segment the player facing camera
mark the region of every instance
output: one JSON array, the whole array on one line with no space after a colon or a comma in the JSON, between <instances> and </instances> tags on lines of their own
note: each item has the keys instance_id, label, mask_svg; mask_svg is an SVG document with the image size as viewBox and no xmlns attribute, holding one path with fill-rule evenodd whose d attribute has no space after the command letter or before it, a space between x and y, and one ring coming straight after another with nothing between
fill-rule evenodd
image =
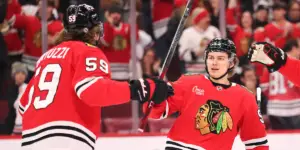
<instances>
[{"instance_id":1,"label":"player facing camera","mask_svg":"<svg viewBox=\"0 0 300 150\"><path fill-rule=\"evenodd\" d=\"M215 82L222 82L222 84L229 84L228 77L232 75L234 67L238 64L238 60L236 56L236 48L233 42L232 41L228 39L214 38L208 45L206 49L205 50L205 58L206 70L209 75L210 79ZM221 81L226 78L226 81Z\"/></svg>"}]
</instances>

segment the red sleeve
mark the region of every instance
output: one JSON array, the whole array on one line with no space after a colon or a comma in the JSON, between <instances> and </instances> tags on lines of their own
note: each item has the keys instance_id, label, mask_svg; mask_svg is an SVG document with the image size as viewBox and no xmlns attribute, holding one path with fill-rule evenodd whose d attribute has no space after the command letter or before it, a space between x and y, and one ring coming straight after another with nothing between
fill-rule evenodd
<instances>
[{"instance_id":1,"label":"red sleeve","mask_svg":"<svg viewBox=\"0 0 300 150\"><path fill-rule=\"evenodd\" d=\"M52 36L53 36L59 32L63 29L63 25L61 21L54 21L49 25L48 26L48 33Z\"/></svg>"},{"instance_id":2,"label":"red sleeve","mask_svg":"<svg viewBox=\"0 0 300 150\"><path fill-rule=\"evenodd\" d=\"M294 38L296 38L300 37L300 26L296 24L293 24L293 31L291 36ZM299 23L298 22L298 24L299 24Z\"/></svg>"},{"instance_id":3,"label":"red sleeve","mask_svg":"<svg viewBox=\"0 0 300 150\"><path fill-rule=\"evenodd\" d=\"M158 119L162 119L166 118L176 112L181 111L184 105L184 95L186 87L185 89L184 87L186 83L185 78L184 76L177 81L173 83L171 83L174 90L174 96L171 97L162 103L157 105L154 105L151 112L149 116L149 118ZM148 104L146 102L143 106L143 111L145 112L146 109Z\"/></svg>"},{"instance_id":4,"label":"red sleeve","mask_svg":"<svg viewBox=\"0 0 300 150\"><path fill-rule=\"evenodd\" d=\"M284 76L288 78L288 80L289 80L295 84L295 85L300 86L300 61L289 57L288 56L286 64L282 67L279 70L280 73L284 75Z\"/></svg>"},{"instance_id":5,"label":"red sleeve","mask_svg":"<svg viewBox=\"0 0 300 150\"><path fill-rule=\"evenodd\" d=\"M242 118L239 123L240 131L240 135L241 139L245 145L247 150L267 150L269 149L268 142L266 135L265 126L263 122L263 119L259 109L258 108L255 97L254 95L248 92L245 96L243 104L245 104L242 109L244 110Z\"/></svg>"},{"instance_id":6,"label":"red sleeve","mask_svg":"<svg viewBox=\"0 0 300 150\"><path fill-rule=\"evenodd\" d=\"M228 8L226 11L226 21L227 27L229 31L231 36L234 37L235 37L237 33L242 31L243 30L237 23L234 17L235 9L233 8Z\"/></svg>"},{"instance_id":7,"label":"red sleeve","mask_svg":"<svg viewBox=\"0 0 300 150\"><path fill-rule=\"evenodd\" d=\"M102 39L101 37L101 41L102 45L106 46L104 47L109 47L111 44L113 40L114 36L114 28L107 22L106 22L103 24L104 28L104 35Z\"/></svg>"},{"instance_id":8,"label":"red sleeve","mask_svg":"<svg viewBox=\"0 0 300 150\"><path fill-rule=\"evenodd\" d=\"M14 28L20 29L24 29L23 30L27 28L27 26L31 25L29 21L30 17L33 17L31 16L20 15L17 14L12 17L15 17L12 24Z\"/></svg>"},{"instance_id":9,"label":"red sleeve","mask_svg":"<svg viewBox=\"0 0 300 150\"><path fill-rule=\"evenodd\" d=\"M266 37L264 28L259 27L259 28L256 29L254 33L254 39L256 42L260 42L265 41L265 39Z\"/></svg>"},{"instance_id":10,"label":"red sleeve","mask_svg":"<svg viewBox=\"0 0 300 150\"><path fill-rule=\"evenodd\" d=\"M16 0L14 1L15 9L15 13L17 14L21 14L22 9L20 3L19 4L18 0Z\"/></svg>"},{"instance_id":11,"label":"red sleeve","mask_svg":"<svg viewBox=\"0 0 300 150\"><path fill-rule=\"evenodd\" d=\"M130 93L129 84L126 82L120 82L114 81L110 79L110 67L106 58L99 49L95 48L91 50L87 50L83 53L73 62L73 66L75 71L73 79L72 84L76 93L78 97L86 103L92 106L104 106L115 105L124 103L129 102L130 98Z\"/></svg>"},{"instance_id":12,"label":"red sleeve","mask_svg":"<svg viewBox=\"0 0 300 150\"><path fill-rule=\"evenodd\" d=\"M31 99L30 95L32 95L30 91L33 84L34 78L32 78L28 84L20 100L19 107L19 112L22 116L23 114L26 110L29 105L30 105Z\"/></svg>"},{"instance_id":13,"label":"red sleeve","mask_svg":"<svg viewBox=\"0 0 300 150\"><path fill-rule=\"evenodd\" d=\"M260 86L262 89L262 90L266 96L268 95L269 81L269 75L270 75L266 67L263 69L263 72L261 76L260 77Z\"/></svg>"}]
</instances>

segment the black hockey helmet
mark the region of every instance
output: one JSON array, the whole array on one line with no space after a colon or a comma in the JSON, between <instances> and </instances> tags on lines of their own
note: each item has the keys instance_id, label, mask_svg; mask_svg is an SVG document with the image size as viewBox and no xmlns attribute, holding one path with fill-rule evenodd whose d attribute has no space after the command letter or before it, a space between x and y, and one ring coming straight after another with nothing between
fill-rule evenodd
<instances>
[{"instance_id":1,"label":"black hockey helmet","mask_svg":"<svg viewBox=\"0 0 300 150\"><path fill-rule=\"evenodd\" d=\"M208 52L225 52L229 54L236 54L236 47L234 43L230 40L226 38L215 38L213 39L212 39L205 50L206 54L208 54Z\"/></svg>"},{"instance_id":2,"label":"black hockey helmet","mask_svg":"<svg viewBox=\"0 0 300 150\"><path fill-rule=\"evenodd\" d=\"M95 26L100 26L101 30L100 36L103 36L103 26L101 20L100 22L100 17L92 6L85 4L82 4L78 5L71 5L68 7L63 20L64 27L67 32L78 32L82 31L85 33L86 33L92 28Z\"/></svg>"},{"instance_id":3,"label":"black hockey helmet","mask_svg":"<svg viewBox=\"0 0 300 150\"><path fill-rule=\"evenodd\" d=\"M209 74L207 66L207 57L209 52L224 52L228 54L229 60L230 62L234 62L236 66L237 62L236 55L236 47L234 43L230 40L226 38L215 38L213 39L212 39L205 50L205 55L204 60L205 58L205 63L206 67L205 67L208 74ZM227 74L232 71L234 67L230 68L228 68L227 72L221 76L217 78L213 78L216 79L220 79L224 77Z\"/></svg>"}]
</instances>

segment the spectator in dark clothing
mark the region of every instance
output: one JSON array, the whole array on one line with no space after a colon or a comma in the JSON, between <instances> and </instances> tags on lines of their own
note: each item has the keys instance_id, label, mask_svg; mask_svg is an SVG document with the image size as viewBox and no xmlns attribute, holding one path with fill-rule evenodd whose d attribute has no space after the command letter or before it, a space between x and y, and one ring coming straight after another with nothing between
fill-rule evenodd
<instances>
[{"instance_id":1,"label":"spectator in dark clothing","mask_svg":"<svg viewBox=\"0 0 300 150\"><path fill-rule=\"evenodd\" d=\"M173 15L169 21L167 26L167 30L166 33L159 38L154 45L156 52L157 57L158 57L161 59L162 65L166 57L170 46L172 42L173 38L175 34L180 21L180 20L185 8L185 6L180 6L182 7L177 8L173 11ZM179 47L177 47L168 71L166 75L169 81L176 81L180 76L182 71L179 69L178 69L181 64L179 59L178 48ZM179 68L184 68L183 66Z\"/></svg>"},{"instance_id":2,"label":"spectator in dark clothing","mask_svg":"<svg viewBox=\"0 0 300 150\"><path fill-rule=\"evenodd\" d=\"M259 86L259 80L257 76L256 75L255 69L254 67L250 65L247 65L242 67L242 72L240 76L240 80L242 85L243 85L255 95L257 99L257 89ZM259 117L262 117L265 122L267 129L269 126L269 120L267 114L266 116L267 112L266 110L267 104L267 98L263 93L259 93L261 94L261 102L259 103L260 111L262 113L258 114L262 116Z\"/></svg>"},{"instance_id":3,"label":"spectator in dark clothing","mask_svg":"<svg viewBox=\"0 0 300 150\"><path fill-rule=\"evenodd\" d=\"M300 19L300 5L299 1L293 0L289 3L288 7L287 20L291 22L292 23L299 23Z\"/></svg>"},{"instance_id":4,"label":"spectator in dark clothing","mask_svg":"<svg viewBox=\"0 0 300 150\"><path fill-rule=\"evenodd\" d=\"M33 5L37 5L37 0L18 0L21 5L30 5L28 4Z\"/></svg>"},{"instance_id":5,"label":"spectator in dark clothing","mask_svg":"<svg viewBox=\"0 0 300 150\"><path fill-rule=\"evenodd\" d=\"M256 10L255 14L254 23L254 29L255 29L259 27L263 27L268 24L268 12L269 12L267 7L262 5L259 5Z\"/></svg>"},{"instance_id":6,"label":"spectator in dark clothing","mask_svg":"<svg viewBox=\"0 0 300 150\"><path fill-rule=\"evenodd\" d=\"M2 34L0 31L0 99L2 99L6 96L2 94L6 93L2 90L4 90L4 85L6 80L8 65L8 59L7 48ZM0 0L0 23L1 25L4 21L6 14L7 4L7 0Z\"/></svg>"},{"instance_id":7,"label":"spectator in dark clothing","mask_svg":"<svg viewBox=\"0 0 300 150\"><path fill-rule=\"evenodd\" d=\"M14 62L16 63L12 64L12 71L11 76L14 82L10 86L8 89L8 96L7 96L9 111L8 115L5 120L5 133L8 134L12 134L14 130L15 135L16 133L19 133L20 133L21 129L18 129L18 127L15 126L15 123L21 124L21 118L19 114L15 114L17 113L16 108L19 108L15 106L18 106L19 100L24 92L27 85L27 84L24 83L25 80L27 75L28 75L28 71L25 64L18 62ZM17 121L16 119L16 115L17 116L19 117ZM18 101L16 104L16 100ZM18 132L17 132L17 128L18 130Z\"/></svg>"}]
</instances>

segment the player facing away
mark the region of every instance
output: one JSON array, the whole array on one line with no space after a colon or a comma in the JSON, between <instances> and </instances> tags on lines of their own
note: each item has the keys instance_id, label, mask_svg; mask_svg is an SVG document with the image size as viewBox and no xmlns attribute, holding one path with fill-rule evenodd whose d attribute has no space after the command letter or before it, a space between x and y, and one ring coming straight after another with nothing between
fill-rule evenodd
<instances>
[{"instance_id":1,"label":"player facing away","mask_svg":"<svg viewBox=\"0 0 300 150\"><path fill-rule=\"evenodd\" d=\"M240 133L241 140L245 143L246 149L261 150L268 150L268 143L264 124L254 95L245 88L235 83L230 82L228 78L237 62L235 46L233 42L227 39L215 38L210 42L205 51L205 63L208 76L202 75L183 75L180 79L175 82L171 83L174 90L174 95L167 98L167 100L154 106L149 117L153 119L163 119L176 112L180 114L174 123L168 134L168 139L166 143L165 150L227 150L231 150L235 137Z\"/></svg>"},{"instance_id":2,"label":"player facing away","mask_svg":"<svg viewBox=\"0 0 300 150\"><path fill-rule=\"evenodd\" d=\"M281 49L272 45L272 44L265 42L258 42L254 44L253 44L249 50L248 53L248 59L252 62L258 62L265 65L270 73L277 71L279 71L282 75L286 77L297 86L300 86L300 61L287 56L287 54Z\"/></svg>"},{"instance_id":3,"label":"player facing away","mask_svg":"<svg viewBox=\"0 0 300 150\"><path fill-rule=\"evenodd\" d=\"M109 64L105 56L99 48L95 47L103 31L102 24L99 20L99 17L92 6L82 4L68 6L64 22L65 31L61 33L61 43L54 47L44 54L38 61L35 71L35 75L31 80L20 102L19 110L23 117L22 149L39 150L93 150L95 145L97 135L100 131L100 107L125 103L132 99L138 100L143 103L151 98L155 98L155 103L159 103L158 98L162 101L167 98L167 91L168 87L166 83L158 79L148 80L139 79L129 82L118 82L110 79L111 73Z\"/></svg>"}]
</instances>

